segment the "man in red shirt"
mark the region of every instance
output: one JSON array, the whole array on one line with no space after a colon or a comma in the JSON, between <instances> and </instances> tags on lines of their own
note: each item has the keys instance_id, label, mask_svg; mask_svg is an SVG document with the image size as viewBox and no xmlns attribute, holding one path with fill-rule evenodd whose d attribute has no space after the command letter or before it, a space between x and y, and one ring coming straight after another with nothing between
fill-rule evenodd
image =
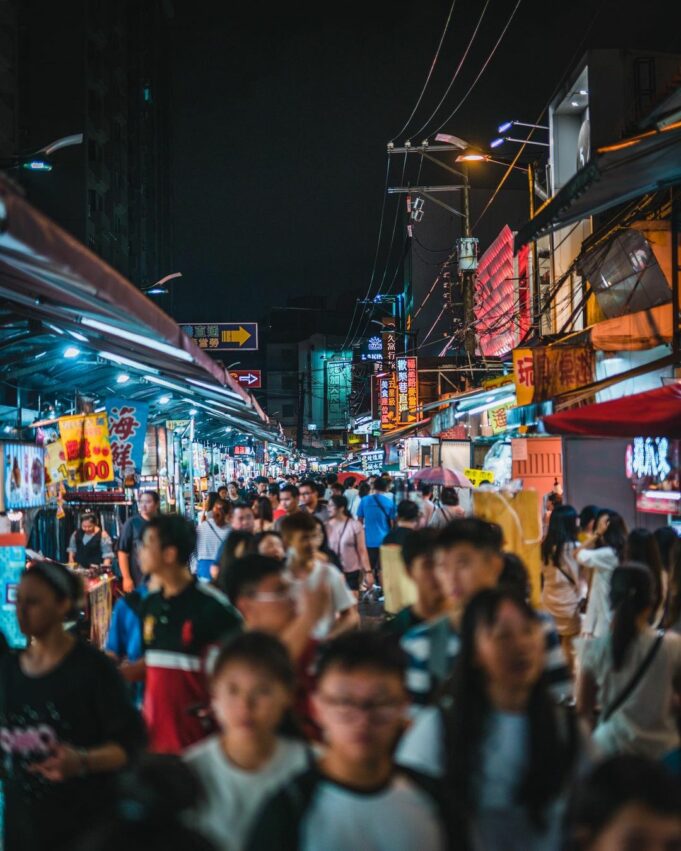
<instances>
[{"instance_id":1,"label":"man in red shirt","mask_svg":"<svg viewBox=\"0 0 681 851\"><path fill-rule=\"evenodd\" d=\"M211 652L229 635L242 627L242 619L224 595L206 583L200 583L191 575L188 565L189 559L196 546L196 534L193 524L178 515L158 515L150 520L143 534L139 555L142 573L156 577L162 589L139 601L138 610L141 622L144 648L145 692L143 712L148 727L150 751L166 753L178 753L206 736L212 729L208 711L210 700L207 682L207 668Z\"/></svg>"}]
</instances>

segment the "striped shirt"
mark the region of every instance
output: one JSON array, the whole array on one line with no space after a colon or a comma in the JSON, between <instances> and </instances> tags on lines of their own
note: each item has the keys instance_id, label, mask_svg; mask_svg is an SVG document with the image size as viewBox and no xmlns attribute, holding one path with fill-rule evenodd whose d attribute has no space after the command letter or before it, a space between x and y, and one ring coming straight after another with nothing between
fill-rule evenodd
<instances>
[{"instance_id":1,"label":"striped shirt","mask_svg":"<svg viewBox=\"0 0 681 851\"><path fill-rule=\"evenodd\" d=\"M414 705L425 705L431 702L440 685L451 675L460 649L460 638L451 623L449 616L419 625L408 631L401 640L401 645L408 657L406 684ZM573 683L553 620L546 612L537 612L545 637L545 669L549 686L554 697L560 700L571 697L573 692Z\"/></svg>"}]
</instances>

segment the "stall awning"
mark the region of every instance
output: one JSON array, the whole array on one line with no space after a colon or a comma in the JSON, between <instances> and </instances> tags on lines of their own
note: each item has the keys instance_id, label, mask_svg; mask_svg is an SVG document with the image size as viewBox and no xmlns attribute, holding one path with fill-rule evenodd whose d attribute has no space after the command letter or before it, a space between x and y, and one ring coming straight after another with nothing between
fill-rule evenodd
<instances>
[{"instance_id":1,"label":"stall awning","mask_svg":"<svg viewBox=\"0 0 681 851\"><path fill-rule=\"evenodd\" d=\"M633 313L600 322L590 328L591 343L595 349L608 352L642 350L648 349L671 342L673 333L672 312L672 304L665 304L654 308Z\"/></svg>"},{"instance_id":2,"label":"stall awning","mask_svg":"<svg viewBox=\"0 0 681 851\"><path fill-rule=\"evenodd\" d=\"M545 417L543 421L547 431L554 434L565 434L616 437L634 437L639 436L664 437L681 439L681 384L677 383L650 391L598 404L594 404Z\"/></svg>"},{"instance_id":3,"label":"stall awning","mask_svg":"<svg viewBox=\"0 0 681 851\"><path fill-rule=\"evenodd\" d=\"M400 439L411 436L417 436L419 432L431 422L431 418L429 417L415 422L392 430L381 435L379 439L379 443L384 444L390 444L395 442Z\"/></svg>"},{"instance_id":4,"label":"stall awning","mask_svg":"<svg viewBox=\"0 0 681 851\"><path fill-rule=\"evenodd\" d=\"M634 137L597 149L590 162L537 211L536 215L518 231L515 241L515 251L534 239L577 221L592 216L647 193L681 183L681 121L663 128L652 130Z\"/></svg>"},{"instance_id":5,"label":"stall awning","mask_svg":"<svg viewBox=\"0 0 681 851\"><path fill-rule=\"evenodd\" d=\"M195 408L214 423L235 428L264 440L285 443L250 394L244 391L228 373L183 333L175 321L111 267L34 208L11 185L0 180L0 379L25 393L42 394L43 400L80 393L97 397L119 393L124 388L126 396L152 401L163 394L165 408L158 414L181 419L181 410ZM68 348L82 355L70 357L63 355ZM125 385L116 382L122 372L127 374Z\"/></svg>"}]
</instances>

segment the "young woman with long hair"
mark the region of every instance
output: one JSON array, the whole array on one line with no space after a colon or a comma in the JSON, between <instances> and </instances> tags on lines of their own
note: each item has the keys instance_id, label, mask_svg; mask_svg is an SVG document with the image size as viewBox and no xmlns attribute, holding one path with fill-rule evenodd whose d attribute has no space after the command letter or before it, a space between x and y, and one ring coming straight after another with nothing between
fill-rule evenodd
<instances>
[{"instance_id":1,"label":"young woman with long hair","mask_svg":"<svg viewBox=\"0 0 681 851\"><path fill-rule=\"evenodd\" d=\"M543 631L536 613L514 590L501 587L480 592L472 599L463 616L460 635L460 649L455 672L439 706L423 710L398 749L398 762L431 775L442 777L453 806L467 822L472 847L485 851L503 848L512 851L535 851L558 848L566 792L572 780L580 749L576 726L568 712L554 704L545 684Z\"/></svg>"},{"instance_id":2,"label":"young woman with long hair","mask_svg":"<svg viewBox=\"0 0 681 851\"><path fill-rule=\"evenodd\" d=\"M255 517L255 534L262 533L271 530L274 524L273 517L273 510L271 502L267 496L258 496L253 503L253 509Z\"/></svg>"},{"instance_id":3,"label":"young woman with long hair","mask_svg":"<svg viewBox=\"0 0 681 851\"><path fill-rule=\"evenodd\" d=\"M615 512L609 511L607 524L602 523L602 514L596 520L597 535L584 544L577 552L577 559L580 565L591 570L589 597L586 613L582 629L585 636L590 637L607 635L609 630L611 615L609 600L610 580L613 572L623 560L628 533L626 525L622 517Z\"/></svg>"},{"instance_id":4,"label":"young woman with long hair","mask_svg":"<svg viewBox=\"0 0 681 851\"><path fill-rule=\"evenodd\" d=\"M577 692L577 711L593 727L593 739L600 752L606 755L629 753L660 759L679 747L679 734L673 712L673 697L681 688L681 635L658 633L649 626L654 599L654 581L649 569L643 564L630 563L616 569L612 575L610 594L613 616L610 634L585 643ZM597 719L596 708L599 704L602 709Z\"/></svg>"},{"instance_id":5,"label":"young woman with long hair","mask_svg":"<svg viewBox=\"0 0 681 851\"><path fill-rule=\"evenodd\" d=\"M329 519L326 523L326 531L330 548L338 554L344 576L349 588L357 593L365 581L373 580L365 539L364 528L360 522L352 517L349 511L347 497L334 495L328 502Z\"/></svg>"},{"instance_id":6,"label":"young woman with long hair","mask_svg":"<svg viewBox=\"0 0 681 851\"><path fill-rule=\"evenodd\" d=\"M581 604L586 595L586 587L582 580L580 568L576 558L578 530L578 516L575 509L568 505L559 505L551 512L547 533L541 546L543 587L542 598L544 607L553 617L568 664L574 671L574 650L573 641L581 633Z\"/></svg>"},{"instance_id":7,"label":"young woman with long hair","mask_svg":"<svg viewBox=\"0 0 681 851\"><path fill-rule=\"evenodd\" d=\"M40 561L23 574L17 590L17 613L20 629L30 642L19 654L5 654L0 661L0 739L3 751L5 807L4 851L60 851L73 848L83 826L100 816L113 790L113 775L127 764L132 754L144 745L143 725L128 696L127 689L112 660L88 643L81 642L64 629L64 622L76 616L82 603L82 586L78 576L60 564Z\"/></svg>"},{"instance_id":8,"label":"young woman with long hair","mask_svg":"<svg viewBox=\"0 0 681 851\"><path fill-rule=\"evenodd\" d=\"M666 584L663 577L663 565L660 550L655 535L650 530L643 528L635 528L629 532L623 555L623 562L634 562L644 564L649 568L653 579L653 602L651 618L651 625L660 626L664 618L666 590Z\"/></svg>"}]
</instances>

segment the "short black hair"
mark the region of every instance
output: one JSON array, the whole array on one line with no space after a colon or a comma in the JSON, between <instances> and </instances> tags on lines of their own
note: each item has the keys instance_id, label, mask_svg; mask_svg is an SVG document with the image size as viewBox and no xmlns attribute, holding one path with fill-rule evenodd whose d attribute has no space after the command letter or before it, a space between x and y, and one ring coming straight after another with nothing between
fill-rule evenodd
<instances>
[{"instance_id":1,"label":"short black hair","mask_svg":"<svg viewBox=\"0 0 681 851\"><path fill-rule=\"evenodd\" d=\"M145 528L144 533L151 529L157 532L161 548L176 547L178 562L186 565L196 548L196 530L194 524L179 514L161 514L151 519Z\"/></svg>"},{"instance_id":2,"label":"short black hair","mask_svg":"<svg viewBox=\"0 0 681 851\"><path fill-rule=\"evenodd\" d=\"M421 494L425 496L433 493L433 488L432 484L425 482L421 482L419 485L419 490Z\"/></svg>"},{"instance_id":3,"label":"short black hair","mask_svg":"<svg viewBox=\"0 0 681 851\"><path fill-rule=\"evenodd\" d=\"M44 584L48 585L59 601L67 600L71 601L71 607L67 613L67 619L76 618L85 602L85 595L83 582L79 574L60 563L45 560L33 563L22 575L39 578Z\"/></svg>"},{"instance_id":4,"label":"short black hair","mask_svg":"<svg viewBox=\"0 0 681 851\"><path fill-rule=\"evenodd\" d=\"M337 474L335 473L329 473L326 477L326 482L330 485L331 485L337 482L338 478Z\"/></svg>"},{"instance_id":5,"label":"short black hair","mask_svg":"<svg viewBox=\"0 0 681 851\"><path fill-rule=\"evenodd\" d=\"M297 486L293 484L287 484L281 487L279 492L280 494L285 493L289 493L297 499L299 496L299 490Z\"/></svg>"},{"instance_id":6,"label":"short black hair","mask_svg":"<svg viewBox=\"0 0 681 851\"><path fill-rule=\"evenodd\" d=\"M233 504L233 510L235 511L238 509L245 509L253 511L252 507L248 502L241 500L238 501Z\"/></svg>"},{"instance_id":7,"label":"short black hair","mask_svg":"<svg viewBox=\"0 0 681 851\"><path fill-rule=\"evenodd\" d=\"M388 480L381 477L375 479L373 484L374 490L381 492L387 491L388 487Z\"/></svg>"},{"instance_id":8,"label":"short black hair","mask_svg":"<svg viewBox=\"0 0 681 851\"><path fill-rule=\"evenodd\" d=\"M296 673L287 650L280 640L273 636L259 631L249 631L236 634L224 644L217 657L211 673L211 682L215 682L226 666L233 662L240 662L248 664L253 668L264 670L271 678L281 683L290 691L294 690L296 683Z\"/></svg>"},{"instance_id":9,"label":"short black hair","mask_svg":"<svg viewBox=\"0 0 681 851\"><path fill-rule=\"evenodd\" d=\"M411 500L407 499L399 501L397 508L397 516L398 520L413 521L417 520L420 512L417 504Z\"/></svg>"},{"instance_id":10,"label":"short black hair","mask_svg":"<svg viewBox=\"0 0 681 851\"><path fill-rule=\"evenodd\" d=\"M413 563L417 558L432 555L435 549L437 538L437 531L434 529L427 528L409 532L402 546L402 557L406 568L409 573Z\"/></svg>"},{"instance_id":11,"label":"short black hair","mask_svg":"<svg viewBox=\"0 0 681 851\"><path fill-rule=\"evenodd\" d=\"M443 505L450 506L459 506L459 497L455 488L451 487L443 487L440 495L440 499Z\"/></svg>"},{"instance_id":12,"label":"short black hair","mask_svg":"<svg viewBox=\"0 0 681 851\"><path fill-rule=\"evenodd\" d=\"M157 506L160 505L160 495L157 491L153 490L145 490L140 493L140 497L146 494L152 497L152 499Z\"/></svg>"},{"instance_id":13,"label":"short black hair","mask_svg":"<svg viewBox=\"0 0 681 851\"><path fill-rule=\"evenodd\" d=\"M282 574L283 566L281 562L275 559L258 554L250 554L234 561L224 579L222 589L226 594L231 602L235 604L240 596L246 596L253 593L258 584L268 576Z\"/></svg>"},{"instance_id":14,"label":"short black hair","mask_svg":"<svg viewBox=\"0 0 681 851\"><path fill-rule=\"evenodd\" d=\"M342 495L332 495L329 502L334 504L337 509L341 509L347 513L348 511L348 501L346 497Z\"/></svg>"},{"instance_id":15,"label":"short black hair","mask_svg":"<svg viewBox=\"0 0 681 851\"><path fill-rule=\"evenodd\" d=\"M503 565L499 580L499 584L507 588L512 588L524 599L528 599L531 593L531 588L528 570L523 560L517 554L506 552L503 555Z\"/></svg>"},{"instance_id":16,"label":"short black hair","mask_svg":"<svg viewBox=\"0 0 681 851\"><path fill-rule=\"evenodd\" d=\"M330 669L338 668L346 672L370 669L393 674L404 680L407 661L405 654L391 636L374 631L355 631L341 636L324 645L317 667L317 679L318 683Z\"/></svg>"},{"instance_id":17,"label":"short black hair","mask_svg":"<svg viewBox=\"0 0 681 851\"><path fill-rule=\"evenodd\" d=\"M314 480L310 479L305 479L299 483L299 489L304 487L308 487L313 491L318 492L318 485Z\"/></svg>"},{"instance_id":18,"label":"short black hair","mask_svg":"<svg viewBox=\"0 0 681 851\"><path fill-rule=\"evenodd\" d=\"M654 813L677 818L681 810L681 787L674 777L660 764L644 757L635 755L618 755L599 763L588 776L576 784L569 812L569 850L589 847L625 806L632 804L638 804Z\"/></svg>"},{"instance_id":19,"label":"short black hair","mask_svg":"<svg viewBox=\"0 0 681 851\"><path fill-rule=\"evenodd\" d=\"M280 492L280 488L279 484L275 482L269 484L267 490L268 494L273 495L279 496Z\"/></svg>"},{"instance_id":20,"label":"short black hair","mask_svg":"<svg viewBox=\"0 0 681 851\"><path fill-rule=\"evenodd\" d=\"M299 511L285 516L281 519L280 530L284 538L295 532L313 532L317 530L317 526L314 515L306 511Z\"/></svg>"},{"instance_id":21,"label":"short black hair","mask_svg":"<svg viewBox=\"0 0 681 851\"><path fill-rule=\"evenodd\" d=\"M81 515L80 521L81 523L85 521L91 522L96 524L98 520L97 515L92 512L86 512Z\"/></svg>"},{"instance_id":22,"label":"short black hair","mask_svg":"<svg viewBox=\"0 0 681 851\"><path fill-rule=\"evenodd\" d=\"M481 550L500 551L503 544L503 534L500 526L476 517L469 518L459 518L452 521L440 531L436 544L436 549L447 549L455 546L464 543Z\"/></svg>"}]
</instances>

